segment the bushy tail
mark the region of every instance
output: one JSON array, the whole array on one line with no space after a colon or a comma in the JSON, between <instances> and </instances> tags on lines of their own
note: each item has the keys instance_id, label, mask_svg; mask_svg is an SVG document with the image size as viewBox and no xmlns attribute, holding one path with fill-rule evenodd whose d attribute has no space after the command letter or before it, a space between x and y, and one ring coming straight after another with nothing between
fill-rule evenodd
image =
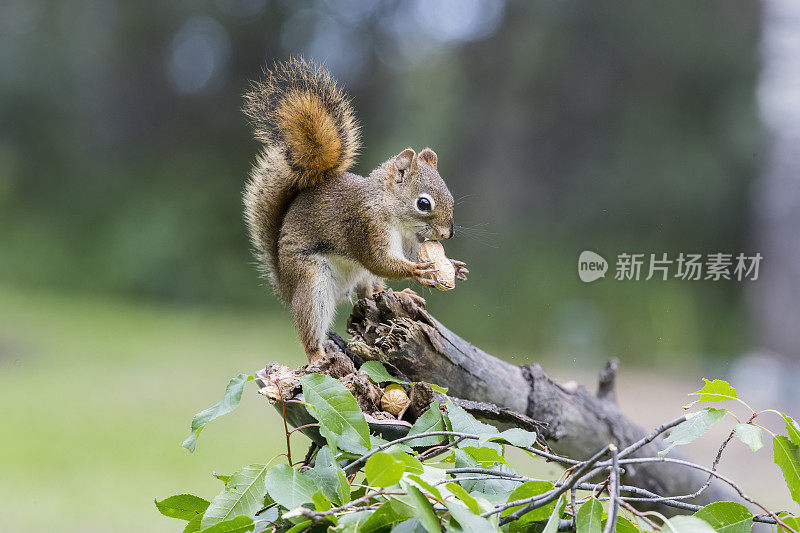
<instances>
[{"instance_id":1,"label":"bushy tail","mask_svg":"<svg viewBox=\"0 0 800 533\"><path fill-rule=\"evenodd\" d=\"M243 110L255 129L255 137L266 145L252 171L244 193L245 217L257 254L270 275L271 284L275 287L277 242L283 219L291 201L299 190L322 183L328 176L348 170L353 165L359 149L359 129L349 100L326 69L297 57L284 63L277 64L245 94L245 104Z\"/></svg>"},{"instance_id":2,"label":"bushy tail","mask_svg":"<svg viewBox=\"0 0 800 533\"><path fill-rule=\"evenodd\" d=\"M286 147L288 162L296 177L296 186L302 188L314 185L330 174L348 170L353 164L359 150L359 130L349 98L345 95L327 70L312 62L308 62L301 58L294 58L284 63L278 64L271 71L267 72L264 80L256 83L245 96L244 112L254 126L256 138L267 145L280 143Z\"/></svg>"}]
</instances>

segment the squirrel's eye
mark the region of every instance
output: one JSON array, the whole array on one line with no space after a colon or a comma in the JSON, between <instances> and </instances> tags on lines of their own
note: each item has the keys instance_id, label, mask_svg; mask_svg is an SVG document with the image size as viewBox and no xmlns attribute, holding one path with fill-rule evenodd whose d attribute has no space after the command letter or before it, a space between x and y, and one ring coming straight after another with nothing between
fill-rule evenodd
<instances>
[{"instance_id":1,"label":"squirrel's eye","mask_svg":"<svg viewBox=\"0 0 800 533\"><path fill-rule=\"evenodd\" d=\"M418 197L416 201L416 209L421 212L426 213L432 211L434 204L433 200L428 194L423 194Z\"/></svg>"}]
</instances>

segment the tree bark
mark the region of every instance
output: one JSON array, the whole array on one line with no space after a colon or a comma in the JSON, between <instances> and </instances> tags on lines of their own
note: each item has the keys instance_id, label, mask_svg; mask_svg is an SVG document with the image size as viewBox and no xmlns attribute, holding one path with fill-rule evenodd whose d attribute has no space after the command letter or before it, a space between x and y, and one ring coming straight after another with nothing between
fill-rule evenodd
<instances>
[{"instance_id":1,"label":"tree bark","mask_svg":"<svg viewBox=\"0 0 800 533\"><path fill-rule=\"evenodd\" d=\"M647 433L621 413L609 388L613 382L613 368L607 367L601 377L600 396L595 396L582 387L560 384L548 376L538 364L517 366L497 358L477 348L445 327L423 308L413 307L389 290L369 299L362 299L356 304L348 322L348 330L354 337L348 348L365 359L379 360L393 372L414 381L426 381L449 388L448 395L478 402L486 402L521 413L544 425L540 433L555 453L573 459L587 459L610 442L622 448L644 438ZM672 496L693 493L705 483L708 475L700 471L670 464L628 465L622 482L646 489L664 496ZM716 501L741 501L733 491L715 482L690 503L702 505ZM637 451L634 456L652 457L666 447L659 438ZM659 507L664 513L675 514L676 509Z\"/></svg>"}]
</instances>

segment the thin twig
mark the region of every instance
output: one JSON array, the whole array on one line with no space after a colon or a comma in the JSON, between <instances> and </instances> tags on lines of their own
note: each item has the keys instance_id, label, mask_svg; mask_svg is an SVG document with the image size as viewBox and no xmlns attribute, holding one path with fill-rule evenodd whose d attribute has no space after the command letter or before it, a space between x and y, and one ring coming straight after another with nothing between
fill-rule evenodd
<instances>
[{"instance_id":1,"label":"thin twig","mask_svg":"<svg viewBox=\"0 0 800 533\"><path fill-rule=\"evenodd\" d=\"M505 472L498 470L487 469L474 467L466 467L462 468L445 469L446 474L472 473L475 474L483 474L512 480L527 481L531 480L532 478L518 474Z\"/></svg>"},{"instance_id":2,"label":"thin twig","mask_svg":"<svg viewBox=\"0 0 800 533\"><path fill-rule=\"evenodd\" d=\"M701 509L701 505L692 504L676 500L674 498L661 496L648 490L633 486L625 485L619 485L620 493L636 495L634 497L620 496L620 503L625 502L651 502L656 501L661 504L679 509L695 512ZM593 491L596 487L595 485L588 483L575 484L574 489L585 491ZM755 516L754 521L763 523L772 524L776 523L774 519L767 517ZM608 501L610 498L602 497L597 498L601 501Z\"/></svg>"},{"instance_id":3,"label":"thin twig","mask_svg":"<svg viewBox=\"0 0 800 533\"><path fill-rule=\"evenodd\" d=\"M312 441L307 452L303 462L304 466L309 466L316 452L321 448L316 442Z\"/></svg>"},{"instance_id":4,"label":"thin twig","mask_svg":"<svg viewBox=\"0 0 800 533\"><path fill-rule=\"evenodd\" d=\"M564 464L574 465L578 465L582 463L582 461L571 459L547 452L530 447L520 447L520 449L524 450L547 459L551 461L558 462Z\"/></svg>"},{"instance_id":5,"label":"thin twig","mask_svg":"<svg viewBox=\"0 0 800 533\"><path fill-rule=\"evenodd\" d=\"M577 528L577 522L576 520L577 516L577 512L576 497L577 489L574 485L570 490L570 499L573 517L574 518L573 525L576 527L572 528L577 531L576 526Z\"/></svg>"},{"instance_id":6,"label":"thin twig","mask_svg":"<svg viewBox=\"0 0 800 533\"><path fill-rule=\"evenodd\" d=\"M612 468L608 490L610 499L610 503L606 525L604 529L604 533L611 533L615 531L616 526L619 501L619 477L618 450L616 446L612 444L609 448L612 455Z\"/></svg>"},{"instance_id":7,"label":"thin twig","mask_svg":"<svg viewBox=\"0 0 800 533\"><path fill-rule=\"evenodd\" d=\"M628 501L646 501L650 503L659 503L665 500L670 500L674 501L692 499L697 497L709 487L715 475L710 473L705 483L693 493L676 496L668 496L670 497L661 496L637 498L629 498ZM735 430L734 428L718 450L716 457L711 466L711 470L715 471L721 459L723 452L735 435Z\"/></svg>"},{"instance_id":8,"label":"thin twig","mask_svg":"<svg viewBox=\"0 0 800 533\"><path fill-rule=\"evenodd\" d=\"M286 454L289 466L293 466L293 462L291 456L291 452L290 439L291 433L288 428L288 424L286 414L286 401L282 401L282 415L285 431L286 442L287 452ZM279 380L275 379L270 382L276 387L276 389L280 392ZM281 400L282 398L282 394L281 392Z\"/></svg>"},{"instance_id":9,"label":"thin twig","mask_svg":"<svg viewBox=\"0 0 800 533\"><path fill-rule=\"evenodd\" d=\"M708 473L732 487L738 493L741 498L754 505L760 508L777 522L782 527L791 533L799 533L789 526L778 516L763 505L750 497L734 482L728 478L709 468L689 461L665 457L649 457L647 458L638 458L624 459L619 461L620 464L649 463L670 463L700 470Z\"/></svg>"},{"instance_id":10,"label":"thin twig","mask_svg":"<svg viewBox=\"0 0 800 533\"><path fill-rule=\"evenodd\" d=\"M444 453L453 447L456 446L464 440L466 440L466 437L458 437L458 438L444 445L432 447L421 454L419 454L417 458L422 462L433 458Z\"/></svg>"},{"instance_id":11,"label":"thin twig","mask_svg":"<svg viewBox=\"0 0 800 533\"><path fill-rule=\"evenodd\" d=\"M652 433L623 449L618 456L621 459L636 451L651 442L660 435L666 431L678 425L686 420L688 416L684 415L657 427Z\"/></svg>"},{"instance_id":12,"label":"thin twig","mask_svg":"<svg viewBox=\"0 0 800 533\"><path fill-rule=\"evenodd\" d=\"M355 508L359 510L366 509L367 507L358 508L359 503L367 502L372 499L379 496L403 495L406 493L396 492L391 492L377 491L353 500L339 507L334 507L326 511L316 511L303 507L298 508L298 512L315 522L320 521L331 515L350 509Z\"/></svg>"},{"instance_id":13,"label":"thin twig","mask_svg":"<svg viewBox=\"0 0 800 533\"><path fill-rule=\"evenodd\" d=\"M346 471L365 462L371 456L394 445L408 441L431 436L448 436L463 437L466 439L480 440L480 436L475 434L471 434L449 431L430 431L408 436L408 435L382 445L361 456L342 468Z\"/></svg>"},{"instance_id":14,"label":"thin twig","mask_svg":"<svg viewBox=\"0 0 800 533\"><path fill-rule=\"evenodd\" d=\"M586 471L591 469L600 458L607 454L610 446L606 446L589 459L584 462L575 472L568 482L559 487L540 495L511 502L498 506L493 510L482 514L481 516L486 517L502 512L506 509L522 505L523 507L500 519L499 525L503 525L507 523L518 519L525 514L556 499L562 494L571 488Z\"/></svg>"},{"instance_id":15,"label":"thin twig","mask_svg":"<svg viewBox=\"0 0 800 533\"><path fill-rule=\"evenodd\" d=\"M522 479L513 479L503 476L495 476L487 475L485 476L478 475L474 476L460 476L453 479L447 479L436 482L431 485L433 486L437 486L446 484L452 482L470 481L493 480L519 481L522 482ZM529 481L535 478L528 478Z\"/></svg>"},{"instance_id":16,"label":"thin twig","mask_svg":"<svg viewBox=\"0 0 800 533\"><path fill-rule=\"evenodd\" d=\"M637 510L632 506L623 500L620 500L620 505L621 505L634 515L641 519L655 531L659 531L661 528L646 516L646 514Z\"/></svg>"}]
</instances>

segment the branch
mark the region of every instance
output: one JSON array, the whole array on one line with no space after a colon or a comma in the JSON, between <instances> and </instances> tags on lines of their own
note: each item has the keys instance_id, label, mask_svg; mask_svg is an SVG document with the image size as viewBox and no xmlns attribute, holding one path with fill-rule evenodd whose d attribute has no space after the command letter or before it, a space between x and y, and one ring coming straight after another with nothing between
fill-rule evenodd
<instances>
[{"instance_id":1,"label":"branch","mask_svg":"<svg viewBox=\"0 0 800 533\"><path fill-rule=\"evenodd\" d=\"M381 361L393 374L413 380L432 382L447 387L451 396L489 403L521 413L543 425L537 433L548 442L549 450L544 453L533 448L529 451L562 464L573 465L592 456L597 450L613 443L621 449L619 457L654 456L664 447L658 435L683 421L683 416L649 434L625 417L610 397L613 363L601 377L600 398L580 387L557 383L536 364L520 367L504 361L477 348L442 325L425 308L408 306L390 290L356 303L348 322L348 330L355 340L348 346L361 358ZM707 480L700 472L663 463L643 465L628 464L624 475L626 484L637 486L657 494L688 494ZM741 499L715 479L692 503L705 504L716 501ZM668 512L670 508L656 504L653 508ZM502 429L509 427L492 421Z\"/></svg>"}]
</instances>

